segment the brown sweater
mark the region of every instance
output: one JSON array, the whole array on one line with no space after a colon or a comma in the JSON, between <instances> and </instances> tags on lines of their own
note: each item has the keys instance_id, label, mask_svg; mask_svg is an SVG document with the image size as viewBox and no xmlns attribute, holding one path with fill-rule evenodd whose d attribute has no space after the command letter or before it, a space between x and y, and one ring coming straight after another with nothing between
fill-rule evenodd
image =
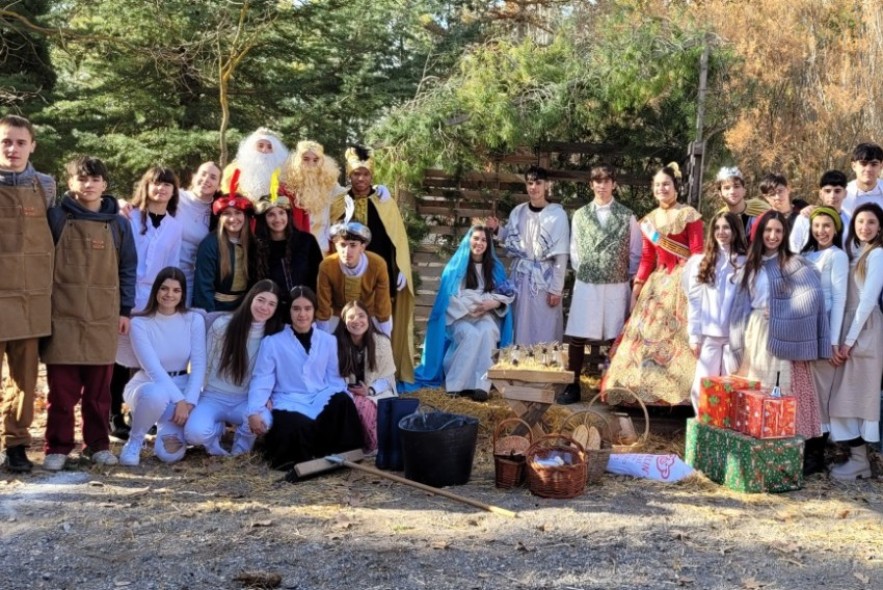
<instances>
[{"instance_id":1,"label":"brown sweater","mask_svg":"<svg viewBox=\"0 0 883 590\"><path fill-rule=\"evenodd\" d=\"M366 252L368 259L368 267L361 277L348 277L342 272L338 254L333 254L325 258L320 265L317 283L318 308L316 312L316 320L327 321L333 316L338 316L347 302L358 299L367 307L370 316L381 322L389 320L391 316L391 304L387 266L384 260L374 253Z\"/></svg>"}]
</instances>

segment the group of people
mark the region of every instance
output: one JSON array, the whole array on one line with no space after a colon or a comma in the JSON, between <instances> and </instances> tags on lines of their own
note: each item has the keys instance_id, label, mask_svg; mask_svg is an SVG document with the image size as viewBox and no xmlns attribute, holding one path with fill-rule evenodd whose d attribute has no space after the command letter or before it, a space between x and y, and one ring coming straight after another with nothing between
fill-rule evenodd
<instances>
[{"instance_id":1,"label":"group of people","mask_svg":"<svg viewBox=\"0 0 883 590\"><path fill-rule=\"evenodd\" d=\"M746 199L746 181L737 167L722 167L714 183L722 204L704 233L702 217L696 209L678 201L681 175L675 163L662 168L653 176L652 191L659 206L638 221L634 213L615 199L616 170L600 164L590 171L593 200L575 212L570 223L562 206L549 202L548 172L532 167L525 176L529 201L514 208L505 225L493 217L471 228L443 272L440 289L429 320L421 364L416 371L418 385L444 385L450 394L486 399L491 385L486 376L496 346L566 341L574 380L555 400L565 405L581 400L580 381L588 342L613 342L610 361L601 386L612 404L625 399L623 389L649 403L698 403L699 385L704 377L737 374L780 389L797 400L796 431L807 439L805 470L810 473L823 470L826 438L847 443L852 450L847 463L833 467L832 476L843 479L871 476L866 443L879 443L883 332L881 308L883 245L883 181L879 181L883 147L865 142L855 148L852 159L855 181L836 169L825 172L819 180L818 206L791 197L787 181L781 174L767 174L760 183L762 198ZM568 258L575 274L567 325L563 323L562 294ZM497 239L512 260L508 277L491 244Z\"/></svg>"},{"instance_id":2,"label":"group of people","mask_svg":"<svg viewBox=\"0 0 883 590\"><path fill-rule=\"evenodd\" d=\"M202 445L210 455L249 453L257 436L265 435L264 452L274 467L289 469L300 461L340 450L377 449L377 401L397 394L396 382L413 380L413 291L408 244L401 213L385 187L373 185L373 159L367 150L355 145L345 153L349 187L339 186L340 169L319 143L302 140L291 154L274 133L261 128L242 141L236 159L222 171L213 161L201 164L185 191L173 170L155 165L143 174L128 202L107 194L109 174L103 161L86 155L66 163L66 191L57 199L54 179L35 171L29 160L37 145L33 125L21 116L0 117L0 254L0 271L7 278L0 289L0 357L5 355L10 372L2 404L4 467L20 473L33 469L27 455L39 360L47 366L48 396L44 469L62 470L75 446L74 409L82 403L84 456L99 464L138 465L147 432L156 428L155 454L163 461L181 460L188 445ZM118 459L110 450L110 434L127 441ZM236 428L229 451L220 442L228 424ZM123 417L124 400L132 415Z\"/></svg>"},{"instance_id":3,"label":"group of people","mask_svg":"<svg viewBox=\"0 0 883 590\"><path fill-rule=\"evenodd\" d=\"M249 453L259 435L271 465L284 468L324 453L377 445L377 401L405 389L442 384L449 394L488 400L493 350L506 345L566 341L574 380L558 397L559 404L579 401L586 343L615 341L602 387L613 403L623 388L651 403L697 403L699 383L706 376L736 374L777 386L797 399L797 432L807 438L806 470L821 470L826 437L850 444L850 461L833 469L834 476L846 479L870 475L866 443L879 442L883 323L879 302L883 284L883 181L879 180L883 148L866 142L857 146L852 156L853 182L837 169L822 174L816 206L792 198L785 177L770 173L759 182L762 198L746 199L746 181L737 167L722 167L714 184L723 205L704 232L700 212L678 201L681 174L675 164L661 168L651 180L658 207L641 219L616 199L616 170L602 163L590 171L593 200L569 217L560 205L550 202L549 172L533 166L524 175L528 200L514 208L505 223L493 216L472 225L445 268L428 324L420 366L413 368L413 282L402 214L385 187L373 185L373 162L367 150L356 146L345 153L349 188L338 185L340 171L318 142L302 141L291 154L274 133L262 128L242 141L235 161L223 170L207 161L195 172L189 190L181 190L173 170L158 166L146 171L128 204L107 195L108 173L100 159L83 157L67 163L67 191L56 203L54 182L28 163L36 144L31 124L12 114L0 119L0 207L11 213L0 217L0 274L9 278L0 291L0 353L7 355L11 386L3 396L3 441L8 469L25 472L38 358L46 362L49 393L45 468L61 470L74 446L74 406L82 399L85 454L101 464L118 462L109 449L108 414L115 434L128 439L118 461L136 466L148 430L158 428L154 452L163 461L181 460L188 445L202 445L212 455ZM576 275L566 324L562 304L568 261ZM220 441L228 423L236 427L231 449ZM508 272L495 253L498 242L511 260ZM122 418L123 399L131 410L131 427Z\"/></svg>"}]
</instances>

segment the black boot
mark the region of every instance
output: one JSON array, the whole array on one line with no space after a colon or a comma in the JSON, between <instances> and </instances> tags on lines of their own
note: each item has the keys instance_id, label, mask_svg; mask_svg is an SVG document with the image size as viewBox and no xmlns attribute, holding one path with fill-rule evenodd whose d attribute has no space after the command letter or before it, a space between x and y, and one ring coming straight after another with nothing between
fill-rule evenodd
<instances>
[{"instance_id":1,"label":"black boot","mask_svg":"<svg viewBox=\"0 0 883 590\"><path fill-rule=\"evenodd\" d=\"M555 397L555 403L561 405L567 405L577 403L581 401L581 387L579 383L570 383Z\"/></svg>"},{"instance_id":2,"label":"black boot","mask_svg":"<svg viewBox=\"0 0 883 590\"><path fill-rule=\"evenodd\" d=\"M32 471L33 467L33 463L27 458L25 445L17 445L6 448L6 458L3 465L7 470L17 473L28 473Z\"/></svg>"},{"instance_id":3,"label":"black boot","mask_svg":"<svg viewBox=\"0 0 883 590\"><path fill-rule=\"evenodd\" d=\"M130 433L130 427L127 423L124 415L120 414L111 415L109 436L116 439L124 441L128 440Z\"/></svg>"},{"instance_id":4,"label":"black boot","mask_svg":"<svg viewBox=\"0 0 883 590\"><path fill-rule=\"evenodd\" d=\"M393 398L384 398L377 401L377 436L378 444L377 453L375 459L375 467L384 470L389 469L389 460L391 448L392 404Z\"/></svg>"},{"instance_id":5,"label":"black boot","mask_svg":"<svg viewBox=\"0 0 883 590\"><path fill-rule=\"evenodd\" d=\"M826 436L824 437L816 437L805 440L803 474L806 476L817 473L821 473L825 472L825 456Z\"/></svg>"},{"instance_id":6,"label":"black boot","mask_svg":"<svg viewBox=\"0 0 883 590\"><path fill-rule=\"evenodd\" d=\"M487 402L489 398L489 392L481 389L476 389L474 390L470 390L470 396L474 401L479 402Z\"/></svg>"}]
</instances>

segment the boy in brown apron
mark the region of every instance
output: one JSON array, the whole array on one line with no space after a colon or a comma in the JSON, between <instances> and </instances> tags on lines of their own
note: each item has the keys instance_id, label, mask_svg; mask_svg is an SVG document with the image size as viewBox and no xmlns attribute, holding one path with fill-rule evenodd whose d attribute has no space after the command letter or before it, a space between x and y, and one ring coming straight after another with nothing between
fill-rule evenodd
<instances>
[{"instance_id":1,"label":"boy in brown apron","mask_svg":"<svg viewBox=\"0 0 883 590\"><path fill-rule=\"evenodd\" d=\"M38 367L38 338L50 335L50 302L54 249L52 239L46 219L46 210L55 199L55 182L50 176L36 172L28 160L36 147L34 129L27 119L12 114L0 118L0 278L0 362L5 356L8 367L8 376L0 375L2 386L2 402L0 410L0 447L5 451L0 458L4 467L13 472L29 472L33 466L27 457L26 450L31 441L28 429L32 422Z\"/></svg>"},{"instance_id":2,"label":"boy in brown apron","mask_svg":"<svg viewBox=\"0 0 883 590\"><path fill-rule=\"evenodd\" d=\"M137 256L130 223L120 215L117 199L105 193L108 185L107 169L100 159L89 157L80 157L68 163L66 169L69 188L58 205L48 211L48 220L55 246L55 263L52 298L52 335L41 343L41 359L46 363L49 388L46 432L44 470L60 471L74 447L75 406L80 402L83 425L84 455L97 464L114 465L118 460L109 450L110 383L119 334L128 333L129 316L134 304Z\"/></svg>"}]
</instances>

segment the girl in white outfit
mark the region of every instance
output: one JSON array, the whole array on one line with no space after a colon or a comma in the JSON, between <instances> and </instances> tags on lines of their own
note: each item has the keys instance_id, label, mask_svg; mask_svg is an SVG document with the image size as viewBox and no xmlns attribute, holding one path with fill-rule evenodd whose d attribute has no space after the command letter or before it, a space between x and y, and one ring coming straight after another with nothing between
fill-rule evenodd
<instances>
[{"instance_id":1,"label":"girl in white outfit","mask_svg":"<svg viewBox=\"0 0 883 590\"><path fill-rule=\"evenodd\" d=\"M241 306L232 314L226 314L213 321L207 331L207 371L204 389L185 426L185 438L190 445L204 446L208 454L222 456L243 454L251 451L256 437L249 429L247 415L248 391L255 360L264 334L281 331L284 322L278 307L283 294L279 286L271 280L265 279L257 283L247 294ZM227 422L237 427L231 453L220 446L220 439L226 427Z\"/></svg>"},{"instance_id":2,"label":"girl in white outfit","mask_svg":"<svg viewBox=\"0 0 883 590\"><path fill-rule=\"evenodd\" d=\"M690 258L686 274L688 283L688 331L690 348L697 359L696 371L691 390L691 399L694 410L698 413L698 399L701 380L706 377L726 375L737 370L736 361L731 355L728 343L730 313L737 287L734 277L738 269L745 264L746 245L740 218L735 214L719 211L709 225L705 242L705 253Z\"/></svg>"},{"instance_id":3,"label":"girl in white outfit","mask_svg":"<svg viewBox=\"0 0 883 590\"><path fill-rule=\"evenodd\" d=\"M846 248L850 258L850 277L839 349L834 359L838 366L829 400L822 397L830 422L831 438L835 441L847 443L851 450L848 462L831 468L831 476L837 479L848 480L871 477L871 472L866 443L880 441L880 382L883 371L883 316L878 304L883 286L883 209L872 203L866 203L853 211Z\"/></svg>"},{"instance_id":4,"label":"girl in white outfit","mask_svg":"<svg viewBox=\"0 0 883 590\"><path fill-rule=\"evenodd\" d=\"M825 445L830 426L826 402L830 397L838 363L837 358L847 296L847 286L849 282L849 258L841 248L842 218L834 208L824 207L815 207L809 219L810 232L802 252L805 259L816 267L820 275L826 311L830 328L832 353L832 359L821 359L812 363L811 367L816 390L819 395L823 437L808 438L805 443L805 475L821 472L825 469Z\"/></svg>"},{"instance_id":5,"label":"girl in white outfit","mask_svg":"<svg viewBox=\"0 0 883 590\"><path fill-rule=\"evenodd\" d=\"M174 462L183 458L185 451L184 426L198 398L205 373L205 327L203 315L186 309L186 279L182 271L175 267L166 267L159 272L153 284L145 311L136 314L132 320L130 330L132 346L140 368L124 390L124 399L133 412L130 436L120 455L120 464L134 466L139 464L142 445L148 430L157 423L157 436L154 449L157 457L165 462Z\"/></svg>"}]
</instances>

